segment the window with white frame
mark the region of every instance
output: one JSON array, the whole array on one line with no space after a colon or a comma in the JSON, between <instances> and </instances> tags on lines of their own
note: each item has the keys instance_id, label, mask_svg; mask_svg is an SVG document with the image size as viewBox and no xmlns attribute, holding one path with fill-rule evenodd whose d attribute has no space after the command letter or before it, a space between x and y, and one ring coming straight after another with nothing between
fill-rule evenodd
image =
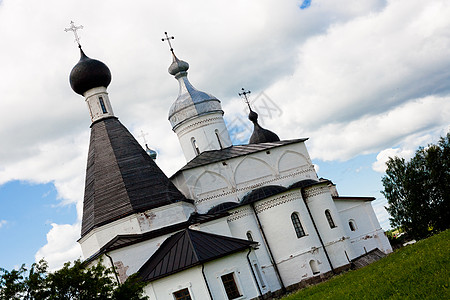
<instances>
[{"instance_id":1,"label":"window with white frame","mask_svg":"<svg viewBox=\"0 0 450 300\"><path fill-rule=\"evenodd\" d=\"M179 290L175 292L173 292L173 296L175 300L191 300L191 298L190 293L188 288L184 288L184 289Z\"/></svg>"},{"instance_id":2,"label":"window with white frame","mask_svg":"<svg viewBox=\"0 0 450 300\"><path fill-rule=\"evenodd\" d=\"M227 296L229 300L238 298L242 296L239 290L235 279L235 275L234 272L232 272L221 276L221 279Z\"/></svg>"}]
</instances>

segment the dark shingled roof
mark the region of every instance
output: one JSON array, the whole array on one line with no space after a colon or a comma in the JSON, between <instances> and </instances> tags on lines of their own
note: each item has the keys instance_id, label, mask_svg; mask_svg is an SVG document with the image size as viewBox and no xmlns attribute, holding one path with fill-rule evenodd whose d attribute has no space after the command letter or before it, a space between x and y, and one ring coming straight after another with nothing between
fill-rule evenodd
<instances>
[{"instance_id":1,"label":"dark shingled roof","mask_svg":"<svg viewBox=\"0 0 450 300\"><path fill-rule=\"evenodd\" d=\"M210 214L224 212L232 208L239 206L239 203L235 202L224 202L210 208L207 213Z\"/></svg>"},{"instance_id":2,"label":"dark shingled roof","mask_svg":"<svg viewBox=\"0 0 450 300\"><path fill-rule=\"evenodd\" d=\"M86 174L84 205L81 236L85 235L94 228L128 215L180 201L189 201L184 196L173 184L150 157L125 127L116 118L112 117L95 122L91 125L91 134Z\"/></svg>"},{"instance_id":3,"label":"dark shingled roof","mask_svg":"<svg viewBox=\"0 0 450 300\"><path fill-rule=\"evenodd\" d=\"M278 194L282 193L288 190L288 189L282 186L274 185L268 185L253 190L247 194L243 197L240 203L243 204L247 204L255 202L269 197Z\"/></svg>"},{"instance_id":4,"label":"dark shingled roof","mask_svg":"<svg viewBox=\"0 0 450 300\"><path fill-rule=\"evenodd\" d=\"M144 281L152 281L206 262L243 250L252 246L256 246L259 243L246 240L213 234L190 229L186 229L177 233L166 239L158 249L143 266L139 269L138 274Z\"/></svg>"},{"instance_id":5,"label":"dark shingled roof","mask_svg":"<svg viewBox=\"0 0 450 300\"><path fill-rule=\"evenodd\" d=\"M309 138L304 138L300 139L288 140L266 143L243 145L235 145L224 149L207 151L203 152L189 162L172 176L172 177L181 171L190 169L205 165L212 163L218 162L237 157L246 155L257 152L264 151L277 147L292 144L306 141Z\"/></svg>"}]
</instances>

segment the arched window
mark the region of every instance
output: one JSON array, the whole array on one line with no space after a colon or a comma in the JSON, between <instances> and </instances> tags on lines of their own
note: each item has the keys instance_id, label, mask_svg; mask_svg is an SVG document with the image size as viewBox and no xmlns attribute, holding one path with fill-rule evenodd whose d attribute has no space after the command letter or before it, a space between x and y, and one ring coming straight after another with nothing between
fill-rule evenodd
<instances>
[{"instance_id":1,"label":"arched window","mask_svg":"<svg viewBox=\"0 0 450 300\"><path fill-rule=\"evenodd\" d=\"M348 223L351 230L352 231L356 231L356 224L354 220L352 218Z\"/></svg>"},{"instance_id":2,"label":"arched window","mask_svg":"<svg viewBox=\"0 0 450 300\"><path fill-rule=\"evenodd\" d=\"M320 271L318 267L317 261L315 260L310 260L309 264L310 264L311 269L313 273L313 275L319 274L320 272Z\"/></svg>"},{"instance_id":3,"label":"arched window","mask_svg":"<svg viewBox=\"0 0 450 300\"><path fill-rule=\"evenodd\" d=\"M250 231L249 230L246 234L247 238L249 241L253 241L253 239L252 235Z\"/></svg>"},{"instance_id":4,"label":"arched window","mask_svg":"<svg viewBox=\"0 0 450 300\"><path fill-rule=\"evenodd\" d=\"M197 143L194 137L191 138L192 145L194 149L195 154L198 155L200 154L200 151Z\"/></svg>"},{"instance_id":5,"label":"arched window","mask_svg":"<svg viewBox=\"0 0 450 300\"><path fill-rule=\"evenodd\" d=\"M218 129L215 129L215 134L219 144L220 149L224 149L223 148L220 137Z\"/></svg>"},{"instance_id":6,"label":"arched window","mask_svg":"<svg viewBox=\"0 0 450 300\"><path fill-rule=\"evenodd\" d=\"M300 221L299 217L297 213L292 213L291 218L293 224L297 237L297 238L301 238L301 237L305 236L305 232Z\"/></svg>"},{"instance_id":7,"label":"arched window","mask_svg":"<svg viewBox=\"0 0 450 300\"><path fill-rule=\"evenodd\" d=\"M330 210L327 209L325 212L326 217L329 224L330 228L335 228L336 226L333 220L331 215Z\"/></svg>"}]
</instances>

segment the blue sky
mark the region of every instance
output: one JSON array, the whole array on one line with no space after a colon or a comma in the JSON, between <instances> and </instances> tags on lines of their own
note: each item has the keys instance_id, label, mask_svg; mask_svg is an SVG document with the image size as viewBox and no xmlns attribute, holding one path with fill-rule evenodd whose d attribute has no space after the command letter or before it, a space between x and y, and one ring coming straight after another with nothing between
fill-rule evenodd
<instances>
[{"instance_id":1,"label":"blue sky","mask_svg":"<svg viewBox=\"0 0 450 300\"><path fill-rule=\"evenodd\" d=\"M238 95L242 87L252 91L250 98L263 126L277 133L281 139L309 138L306 144L320 176L334 181L341 195L373 196L377 199L372 203L383 227L388 228L381 183L386 158L395 154L409 159L418 147L436 141L450 129L450 3L446 1L395 0L341 1L330 0L300 1L239 1L215 2L170 0L160 3L139 0L130 2L74 0L60 1L2 0L0 6L0 142L0 266L9 269L45 256L52 269L80 256L82 252L76 241L79 237L90 122L89 114L83 98L72 91L68 82L69 73L80 57L72 34L63 32L71 20L85 27L79 33L84 50L88 56L104 61L111 70L113 78L108 90L115 114L144 146L141 131L145 132L149 146L158 151L157 163L169 176L185 164L179 143L167 119L167 113L178 92L178 83L167 71L171 58L167 45L161 41L165 31L176 37L172 42L177 56L190 64L189 79L196 88L212 94L221 100L227 122L233 134L240 130L239 140L248 136L245 105Z\"/></svg>"},{"instance_id":2,"label":"blue sky","mask_svg":"<svg viewBox=\"0 0 450 300\"><path fill-rule=\"evenodd\" d=\"M76 210L74 205L61 205L57 197L56 189L52 183L44 184L33 184L25 182L16 181L12 181L0 186L0 220L6 220L0 229L0 244L2 247L0 258L0 266L10 270L25 263L29 266L33 263L35 254L40 247L46 243L46 233L52 228L51 223L76 222Z\"/></svg>"}]
</instances>

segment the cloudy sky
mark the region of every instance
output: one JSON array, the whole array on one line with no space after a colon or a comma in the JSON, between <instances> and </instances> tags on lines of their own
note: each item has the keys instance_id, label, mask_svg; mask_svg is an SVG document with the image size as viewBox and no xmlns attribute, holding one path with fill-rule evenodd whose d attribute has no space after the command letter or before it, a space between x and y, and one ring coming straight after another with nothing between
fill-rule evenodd
<instances>
[{"instance_id":1,"label":"cloudy sky","mask_svg":"<svg viewBox=\"0 0 450 300\"><path fill-rule=\"evenodd\" d=\"M243 86L252 91L251 100L264 126L274 131L283 139L309 137L307 146L320 176L334 180L341 195L360 195L377 197L373 204L384 229L389 227L388 217L384 211L385 201L380 193L385 160L392 155L411 157L418 146L434 142L450 128L450 1L393 0L341 1L332 0L245 1L169 1L0 0L0 266L9 269L45 256L53 269L82 255L78 244L89 133L90 118L83 98L72 91L67 76L80 57L72 34L63 32L71 20L84 27L79 33L85 54L107 63L114 77L108 90L115 113L143 145L142 133L150 146L158 151L157 163L170 176L185 163L178 141L167 120L167 113L178 92L177 81L166 71L171 62L168 46L161 41L165 30L176 37L172 44L178 57L190 63L189 77L193 85L221 99L226 119L236 143L244 142L248 135L245 106L237 94Z\"/></svg>"}]
</instances>

